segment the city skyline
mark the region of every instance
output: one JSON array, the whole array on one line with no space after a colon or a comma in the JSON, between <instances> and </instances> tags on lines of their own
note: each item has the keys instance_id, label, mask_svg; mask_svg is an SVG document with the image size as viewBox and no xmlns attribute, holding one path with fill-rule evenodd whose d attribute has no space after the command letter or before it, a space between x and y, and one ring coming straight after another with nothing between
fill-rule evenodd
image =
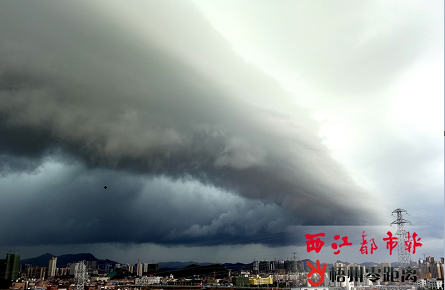
<instances>
[{"instance_id":1,"label":"city skyline","mask_svg":"<svg viewBox=\"0 0 445 290\"><path fill-rule=\"evenodd\" d=\"M92 261L70 262L65 267L55 268L55 277L51 277L50 272L54 256L49 261L49 267L33 266L29 260L20 269L21 278L16 281L15 286L40 284L41 286L48 285L57 281L59 286L72 282L73 275L77 286L84 284L88 278L88 286L135 285L183 285L206 286L210 287L222 285L227 286L240 286L264 284L274 284L279 287L285 287L289 285L306 285L341 286L350 289L359 286L370 286L374 285L386 288L402 287L406 289L421 289L428 284L429 288L441 289L443 281L443 257L437 262L432 256L411 265L415 268L400 268L389 263L372 263L362 264L337 262L329 266L325 265L321 266L319 260L315 269L312 261L306 261L306 268L303 261L254 261L250 264L198 265L178 265L168 264L163 267L157 264L138 263L134 265L113 263L104 265L102 261ZM71 260L88 258L83 254L75 256L69 256ZM310 274L315 272L323 278L319 280ZM343 284L345 278L342 273L347 273L348 285ZM59 256L67 262L67 257ZM13 265L8 262L7 268Z\"/></svg>"},{"instance_id":2,"label":"city skyline","mask_svg":"<svg viewBox=\"0 0 445 290\"><path fill-rule=\"evenodd\" d=\"M434 1L428 6L421 1L372 2L340 1L321 5L312 1L254 2L192 0L188 1L79 2L33 2L7 1L0 4L0 205L0 252L15 251L25 258L50 253L57 255L86 252L118 261L156 260L210 262L290 259L296 251L300 259L361 262L397 262L397 249L390 255L384 240L389 232L396 233L394 209L406 209L406 230L419 236L422 244L411 257L415 261L426 256L444 257L444 141L438 133L444 117L444 2ZM306 235L324 234L321 252L307 251ZM373 254L361 254L362 235L375 240L377 248ZM347 236L351 244L335 250L332 245Z\"/></svg>"},{"instance_id":3,"label":"city skyline","mask_svg":"<svg viewBox=\"0 0 445 290\"><path fill-rule=\"evenodd\" d=\"M330 265L321 266L319 261L316 262L318 270L315 270L313 261L285 261L281 260L269 261L254 261L250 264L196 265L180 265L176 263L156 264L138 263L134 265L109 261L97 261L91 254L67 255L59 257L65 264L60 267L54 268L55 276L50 274L56 258L49 254L44 255L31 261L22 261L20 269L21 283L28 283L30 278L33 284L36 278L43 282L47 277L49 281L57 279L60 286L73 276L83 280L87 274L95 286L99 281L113 284L123 282L127 284L137 284L141 283L156 284L173 284L193 283L197 286L217 286L216 282L220 282L226 286L242 286L246 284L257 285L255 278L269 276L270 280L263 281L267 284L282 284L282 286L299 281L304 284L307 278L311 277L309 271L313 270L332 282L342 282L341 273L348 273L349 280L354 282L350 286L370 285L383 278L383 282L387 282L391 284L390 288L401 282L408 289L420 288L426 284L432 284L430 288L440 288L443 281L443 257L438 261L433 257L427 257L418 263L410 263L411 268L406 268L402 270L397 266L387 262L381 263L370 263L362 264L338 262ZM44 260L49 260L49 267L35 266ZM221 280L214 280L217 272ZM316 283L312 276L311 284ZM200 281L194 281L198 275ZM398 274L392 275L395 270ZM388 273L383 275L377 273ZM82 262L77 262L78 258ZM80 268L82 273L78 273ZM335 278L340 275L338 280Z\"/></svg>"},{"instance_id":4,"label":"city skyline","mask_svg":"<svg viewBox=\"0 0 445 290\"><path fill-rule=\"evenodd\" d=\"M67 267L68 264L80 262L91 262L91 261L104 263L108 260L110 264L116 263L122 265L130 265L135 266L139 264L147 266L147 265L170 264L178 264L186 266L190 265L190 263L197 263L201 265L214 264L236 264L241 262L230 261L220 262L214 262L178 261L158 261L152 260L150 261L137 259L137 262L114 261L109 259L106 257L97 258L93 253L82 253L72 254L54 255L50 253L46 253L38 256L22 259L20 259L20 264L25 265L44 266L48 263L48 273L52 273L53 269L60 266ZM348 263L365 264L381 264L388 263L397 265L398 261L385 261L381 262L369 260L365 262L357 263L353 261L346 261L339 259L332 263L325 262L322 257L318 258L322 264ZM301 259L296 256L294 257L289 257L285 259L276 259L272 260L262 259L255 259L249 262L241 263L246 265L251 264L256 262L267 261L271 263L282 261L304 261L311 260L314 264L315 260L308 259ZM432 259L435 261L442 261L443 257L434 257L426 255L425 257L418 260L412 260L411 263L417 263L422 260L428 261ZM57 260L60 256L63 260L62 265ZM84 256L86 255L90 256L87 258L73 258L75 257ZM46 257L51 256L51 259Z\"/></svg>"}]
</instances>

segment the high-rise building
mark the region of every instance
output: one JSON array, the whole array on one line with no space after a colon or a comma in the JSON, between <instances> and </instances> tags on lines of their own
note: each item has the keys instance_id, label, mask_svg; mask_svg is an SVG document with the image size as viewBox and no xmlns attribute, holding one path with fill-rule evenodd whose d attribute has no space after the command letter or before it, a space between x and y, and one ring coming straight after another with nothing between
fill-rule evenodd
<instances>
[{"instance_id":1,"label":"high-rise building","mask_svg":"<svg viewBox=\"0 0 445 290\"><path fill-rule=\"evenodd\" d=\"M8 281L13 281L17 279L18 277L20 266L20 255L16 254L8 253L6 257L6 260L4 279Z\"/></svg>"},{"instance_id":2,"label":"high-rise building","mask_svg":"<svg viewBox=\"0 0 445 290\"><path fill-rule=\"evenodd\" d=\"M74 275L75 273L76 263L68 263L68 265L67 265L69 268L69 273L70 275Z\"/></svg>"},{"instance_id":3,"label":"high-rise building","mask_svg":"<svg viewBox=\"0 0 445 290\"><path fill-rule=\"evenodd\" d=\"M30 278L34 278L39 279L46 278L45 275L47 272L48 268L44 266L37 266L29 264L25 264L23 269L21 269L21 271L26 277Z\"/></svg>"},{"instance_id":4,"label":"high-rise building","mask_svg":"<svg viewBox=\"0 0 445 290\"><path fill-rule=\"evenodd\" d=\"M285 262L284 260L284 265L286 273L295 273L297 270L297 262L294 260L286 260Z\"/></svg>"},{"instance_id":5,"label":"high-rise building","mask_svg":"<svg viewBox=\"0 0 445 290\"><path fill-rule=\"evenodd\" d=\"M432 278L443 279L443 264L439 262L436 261L436 262L430 264L431 276Z\"/></svg>"},{"instance_id":6,"label":"high-rise building","mask_svg":"<svg viewBox=\"0 0 445 290\"><path fill-rule=\"evenodd\" d=\"M158 272L159 268L159 264L157 263L150 263L152 264L147 264L147 272L150 273Z\"/></svg>"},{"instance_id":7,"label":"high-rise building","mask_svg":"<svg viewBox=\"0 0 445 290\"><path fill-rule=\"evenodd\" d=\"M143 265L142 263L138 263L137 266L137 272L136 274L141 277L142 277L143 273Z\"/></svg>"},{"instance_id":8,"label":"high-rise building","mask_svg":"<svg viewBox=\"0 0 445 290\"><path fill-rule=\"evenodd\" d=\"M87 261L83 262L85 263L87 270L93 270L97 269L97 261Z\"/></svg>"},{"instance_id":9,"label":"high-rise building","mask_svg":"<svg viewBox=\"0 0 445 290\"><path fill-rule=\"evenodd\" d=\"M270 271L270 262L266 260L264 260L259 262L259 271L262 272L266 272Z\"/></svg>"},{"instance_id":10,"label":"high-rise building","mask_svg":"<svg viewBox=\"0 0 445 290\"><path fill-rule=\"evenodd\" d=\"M369 280L360 281L361 277L366 277L366 269L365 267L355 263L351 263L345 266L347 267L344 269L344 273L349 276L349 281L351 282L355 282L356 285L364 286L369 285ZM341 263L340 263L338 264L343 264ZM338 271L338 269L335 270Z\"/></svg>"},{"instance_id":11,"label":"high-rise building","mask_svg":"<svg viewBox=\"0 0 445 290\"><path fill-rule=\"evenodd\" d=\"M429 257L431 256L427 257L426 256L426 261L430 263L434 263L435 262L435 258L433 257Z\"/></svg>"},{"instance_id":12,"label":"high-rise building","mask_svg":"<svg viewBox=\"0 0 445 290\"><path fill-rule=\"evenodd\" d=\"M258 274L259 272L259 261L255 261L255 259L252 264L253 275L254 274Z\"/></svg>"},{"instance_id":13,"label":"high-rise building","mask_svg":"<svg viewBox=\"0 0 445 290\"><path fill-rule=\"evenodd\" d=\"M346 264L339 262L335 262L337 263L334 263L332 267L336 269L341 268L339 269L344 268L342 269L346 270Z\"/></svg>"},{"instance_id":14,"label":"high-rise building","mask_svg":"<svg viewBox=\"0 0 445 290\"><path fill-rule=\"evenodd\" d=\"M422 279L431 278L431 272L430 263L425 260L422 260L420 264L419 263L420 277Z\"/></svg>"},{"instance_id":15,"label":"high-rise building","mask_svg":"<svg viewBox=\"0 0 445 290\"><path fill-rule=\"evenodd\" d=\"M6 281L4 277L5 276L4 274L6 271L6 259L0 259L0 288L8 288L10 285L10 281Z\"/></svg>"},{"instance_id":16,"label":"high-rise building","mask_svg":"<svg viewBox=\"0 0 445 290\"><path fill-rule=\"evenodd\" d=\"M388 272L391 267L391 263L384 261L386 262L381 263L380 265L381 273L386 273L385 272L385 271ZM380 274L382 275L384 274Z\"/></svg>"},{"instance_id":17,"label":"high-rise building","mask_svg":"<svg viewBox=\"0 0 445 290\"><path fill-rule=\"evenodd\" d=\"M48 273L48 277L52 277L56 276L56 271L57 257L52 257L49 261Z\"/></svg>"},{"instance_id":18,"label":"high-rise building","mask_svg":"<svg viewBox=\"0 0 445 290\"><path fill-rule=\"evenodd\" d=\"M278 265L276 259L275 261L271 261L269 267L270 270L273 271L277 270Z\"/></svg>"},{"instance_id":19,"label":"high-rise building","mask_svg":"<svg viewBox=\"0 0 445 290\"><path fill-rule=\"evenodd\" d=\"M297 262L297 271L300 272L304 272L304 262L300 260L298 261Z\"/></svg>"}]
</instances>

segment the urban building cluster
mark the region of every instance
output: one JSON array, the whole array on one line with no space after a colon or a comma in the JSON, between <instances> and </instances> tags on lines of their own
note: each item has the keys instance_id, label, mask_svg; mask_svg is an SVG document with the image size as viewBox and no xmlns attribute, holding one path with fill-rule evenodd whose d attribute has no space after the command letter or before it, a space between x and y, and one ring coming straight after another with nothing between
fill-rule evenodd
<instances>
[{"instance_id":1,"label":"urban building cluster","mask_svg":"<svg viewBox=\"0 0 445 290\"><path fill-rule=\"evenodd\" d=\"M159 265L154 263L120 264L102 264L98 265L96 261L82 261L57 267L57 257L52 257L45 266L26 265L20 265L20 256L9 252L4 259L0 259L0 289L21 290L33 289L40 290L88 290L144 288L169 285L186 286L201 288L205 287L254 288L286 288L306 290L326 290L330 289L355 290L390 290L443 289L444 265L444 257L438 261L432 257L427 257L412 264L407 268L391 267L390 263L375 264L367 267L352 263L346 264L338 262L327 268L322 275L315 273L308 277L312 270L302 261L292 260L254 261L241 269L228 269L221 265L197 266L192 266L176 271L166 271L159 269ZM309 281L320 282L317 287L312 287Z\"/></svg>"}]
</instances>

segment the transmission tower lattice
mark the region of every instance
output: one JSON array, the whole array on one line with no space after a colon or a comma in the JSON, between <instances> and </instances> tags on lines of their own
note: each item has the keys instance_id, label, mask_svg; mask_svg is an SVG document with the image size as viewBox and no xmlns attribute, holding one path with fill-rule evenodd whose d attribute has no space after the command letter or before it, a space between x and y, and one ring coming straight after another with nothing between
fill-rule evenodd
<instances>
[{"instance_id":1,"label":"transmission tower lattice","mask_svg":"<svg viewBox=\"0 0 445 290\"><path fill-rule=\"evenodd\" d=\"M406 231L405 233L404 224L408 222L411 226L411 222L407 220L403 219L403 213L407 213L407 211L403 209L399 208L392 212L392 215L397 212L397 219L391 223L391 225L395 224L397 225L397 229L396 236L398 236L398 259L399 267L406 267L410 266L411 262L411 257L410 252L406 251L405 244L405 237Z\"/></svg>"},{"instance_id":2,"label":"transmission tower lattice","mask_svg":"<svg viewBox=\"0 0 445 290\"><path fill-rule=\"evenodd\" d=\"M84 290L84 286L86 283L87 277L86 266L83 261L76 263L75 268L75 290Z\"/></svg>"}]
</instances>

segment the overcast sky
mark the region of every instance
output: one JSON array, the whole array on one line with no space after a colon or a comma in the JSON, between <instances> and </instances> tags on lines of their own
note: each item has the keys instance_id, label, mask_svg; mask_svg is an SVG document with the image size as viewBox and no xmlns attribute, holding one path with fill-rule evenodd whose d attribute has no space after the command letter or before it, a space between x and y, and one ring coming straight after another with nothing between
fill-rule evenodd
<instances>
[{"instance_id":1,"label":"overcast sky","mask_svg":"<svg viewBox=\"0 0 445 290\"><path fill-rule=\"evenodd\" d=\"M397 261L397 251L390 256L383 239L388 231L396 232L392 212L399 207L408 211L406 230L417 233L423 244L413 256L413 260L425 256L444 257L444 145L440 129L444 115L444 1L343 1L324 2L304 1L194 1L112 1L40 2L4 1L0 3L0 160L0 253L12 250L27 259L47 252L57 255L85 252L124 263L178 261L217 262L242 262L291 258L296 251L298 257L329 262ZM305 234L325 233L322 252L307 252ZM362 255L359 251L363 230L369 239L374 238L379 248L373 255ZM336 235L347 236L354 246L343 247L337 256L331 246Z\"/></svg>"}]
</instances>

